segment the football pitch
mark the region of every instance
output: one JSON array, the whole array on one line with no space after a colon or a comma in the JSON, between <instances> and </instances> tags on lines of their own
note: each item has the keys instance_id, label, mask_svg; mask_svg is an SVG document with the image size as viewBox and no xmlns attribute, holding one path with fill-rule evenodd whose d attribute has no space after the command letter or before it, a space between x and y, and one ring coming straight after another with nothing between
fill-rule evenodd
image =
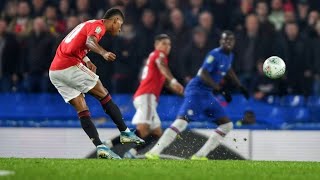
<instances>
[{"instance_id":1,"label":"football pitch","mask_svg":"<svg viewBox=\"0 0 320 180\"><path fill-rule=\"evenodd\" d=\"M15 179L20 180L29 179L54 180L52 179L62 180L66 179L89 180L95 180L99 179L108 180L118 180L139 179L154 180L159 179L163 180L168 179L176 180L199 179L203 179L207 180L212 179L281 179L320 179L320 163L314 162L282 162L260 161L241 161L229 160L207 161L173 160L115 160L81 159L29 159L7 158L0 158L0 179ZM12 174L5 175L8 170Z\"/></svg>"}]
</instances>

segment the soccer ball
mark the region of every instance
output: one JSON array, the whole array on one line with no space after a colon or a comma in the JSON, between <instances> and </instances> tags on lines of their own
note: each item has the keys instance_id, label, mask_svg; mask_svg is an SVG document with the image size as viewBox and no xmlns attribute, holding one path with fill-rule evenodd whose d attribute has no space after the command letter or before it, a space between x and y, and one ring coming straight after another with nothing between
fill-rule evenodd
<instances>
[{"instance_id":1,"label":"soccer ball","mask_svg":"<svg viewBox=\"0 0 320 180\"><path fill-rule=\"evenodd\" d=\"M268 58L267 58L264 63L263 66L263 71L266 76L272 79L276 79L282 77L284 74L286 69L286 65L285 63L280 57L276 56L272 56Z\"/></svg>"}]
</instances>

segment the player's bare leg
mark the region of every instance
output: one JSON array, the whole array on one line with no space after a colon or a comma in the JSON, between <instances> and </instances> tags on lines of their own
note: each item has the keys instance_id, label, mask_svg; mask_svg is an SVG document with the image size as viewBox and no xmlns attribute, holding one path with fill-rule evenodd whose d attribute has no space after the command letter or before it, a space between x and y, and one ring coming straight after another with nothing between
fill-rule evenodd
<instances>
[{"instance_id":1,"label":"player's bare leg","mask_svg":"<svg viewBox=\"0 0 320 180\"><path fill-rule=\"evenodd\" d=\"M107 89L106 90L99 79L97 82L97 84L88 92L100 101L101 105L105 112L105 113L109 115L118 128L121 133L120 138L120 142L123 143L128 143L133 142L137 144L143 144L144 140L135 135L134 133L130 131L124 121L121 113L119 108L118 107L113 101Z\"/></svg>"},{"instance_id":2,"label":"player's bare leg","mask_svg":"<svg viewBox=\"0 0 320 180\"><path fill-rule=\"evenodd\" d=\"M233 124L228 117L222 117L217 120L217 124L219 125L217 128L209 138L207 141L201 148L198 152L191 157L191 159L196 160L207 160L207 155L216 148L217 148L220 143L224 138L233 128Z\"/></svg>"},{"instance_id":3,"label":"player's bare leg","mask_svg":"<svg viewBox=\"0 0 320 180\"><path fill-rule=\"evenodd\" d=\"M161 127L157 127L159 128L154 128L156 129L152 130L151 134L152 136L160 138L162 136L163 132L163 131Z\"/></svg>"},{"instance_id":4,"label":"player's bare leg","mask_svg":"<svg viewBox=\"0 0 320 180\"><path fill-rule=\"evenodd\" d=\"M140 123L142 124L137 124L136 127L137 132L138 130L139 137L144 138L145 138L151 133L150 126L151 125L144 123Z\"/></svg>"},{"instance_id":5,"label":"player's bare leg","mask_svg":"<svg viewBox=\"0 0 320 180\"><path fill-rule=\"evenodd\" d=\"M188 124L188 121L183 117L178 117L171 125L170 127L166 129L161 137L154 147L148 152L145 154L146 158L151 159L159 159L159 157L160 153L172 143L175 139L177 135L185 130Z\"/></svg>"},{"instance_id":6,"label":"player's bare leg","mask_svg":"<svg viewBox=\"0 0 320 180\"><path fill-rule=\"evenodd\" d=\"M96 128L91 119L90 113L89 111L85 100L83 94L80 94L80 95L73 99L68 102L76 109L80 120L81 125L83 129L97 148L97 154L98 158L115 159L121 159L118 155L113 152L102 143L99 137L99 135Z\"/></svg>"}]
</instances>

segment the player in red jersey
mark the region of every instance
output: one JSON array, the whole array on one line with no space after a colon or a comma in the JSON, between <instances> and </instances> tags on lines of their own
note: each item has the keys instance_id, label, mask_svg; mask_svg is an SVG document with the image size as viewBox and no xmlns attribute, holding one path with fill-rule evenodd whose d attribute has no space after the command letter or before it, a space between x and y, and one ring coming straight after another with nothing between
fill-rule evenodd
<instances>
[{"instance_id":1,"label":"player in red jersey","mask_svg":"<svg viewBox=\"0 0 320 180\"><path fill-rule=\"evenodd\" d=\"M145 142L129 130L123 120L122 115L117 105L113 103L112 98L99 79L99 76L95 74L96 70L96 67L86 55L90 50L101 55L106 61L113 61L116 59L116 55L107 51L102 47L98 43L105 33L115 36L120 32L124 19L124 15L119 9L111 8L105 14L102 20L90 20L80 24L73 29L62 41L57 49L56 54L49 70L49 76L52 83L56 88L66 102L71 104L77 112L81 123L81 126L97 148L97 154L98 158L116 159L120 159L120 157L103 144L100 139L96 128L91 120L90 113L84 98L84 93L89 93L97 99L99 100L104 110L111 118L118 128L121 133L120 140L123 143L133 142L137 144L141 144Z\"/></svg>"},{"instance_id":2,"label":"player in red jersey","mask_svg":"<svg viewBox=\"0 0 320 180\"><path fill-rule=\"evenodd\" d=\"M165 84L172 90L177 94L183 95L183 87L173 76L168 66L168 60L167 56L169 55L171 47L171 41L169 36L165 34L160 34L155 37L155 50L150 54L142 71L141 79L140 84L137 90L134 95L134 105L136 109L136 112L133 118L132 122L136 127L138 136L146 141L144 145L133 148L126 152L124 156L126 158L134 158L137 153L137 151L143 148L159 138L162 134L161 123L160 119L156 110L160 94ZM112 144L117 144L117 142L113 140Z\"/></svg>"}]
</instances>

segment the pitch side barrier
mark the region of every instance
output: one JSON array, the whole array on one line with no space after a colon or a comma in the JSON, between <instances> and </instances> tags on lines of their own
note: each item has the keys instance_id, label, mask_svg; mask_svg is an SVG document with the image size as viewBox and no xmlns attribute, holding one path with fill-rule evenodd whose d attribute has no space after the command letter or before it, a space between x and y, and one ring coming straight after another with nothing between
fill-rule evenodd
<instances>
[{"instance_id":1,"label":"pitch side barrier","mask_svg":"<svg viewBox=\"0 0 320 180\"><path fill-rule=\"evenodd\" d=\"M220 146L208 155L210 159L263 160L277 160L300 161L320 161L320 145L319 141L320 137L320 130L260 130L234 129L225 137ZM81 128L13 128L6 128L0 127L0 157L48 158L95 158L96 154L95 147ZM203 145L209 136L213 133L213 129L192 129L183 132L168 148L163 151L160 158L169 159L189 159ZM98 128L99 134L102 141L109 142L105 140L115 138L120 134L117 128ZM121 156L132 147L132 143L123 145L115 145L112 149ZM144 158L143 154L153 146L151 145L139 150L139 158Z\"/></svg>"},{"instance_id":2,"label":"pitch side barrier","mask_svg":"<svg viewBox=\"0 0 320 180\"><path fill-rule=\"evenodd\" d=\"M269 96L262 100L258 101L252 98L248 101L240 95L234 94L232 103L228 104L220 97L217 98L225 108L227 113L234 123L236 129L271 129L276 130L280 129L309 130L320 130L320 97L315 96L311 96L307 98L297 95L292 95L281 97L273 96ZM0 94L0 127L67 127L72 128L80 126L77 116L72 107L64 102L60 95L56 94L32 94L17 93L13 94ZM171 122L175 119L176 113L179 109L182 102L183 98L175 96L163 95L160 99L159 105L157 110L162 121L164 128L169 126ZM110 128L116 127L105 114L97 101L91 95L86 97L92 116L99 127ZM135 112L132 102L132 95L125 95L117 94L113 96L114 101L118 104L128 125ZM211 123L212 120L204 116L199 116L197 121L190 122L190 128L214 128L215 124ZM241 125L238 121L242 119L245 111L254 111L256 118L256 123L251 125Z\"/></svg>"}]
</instances>

